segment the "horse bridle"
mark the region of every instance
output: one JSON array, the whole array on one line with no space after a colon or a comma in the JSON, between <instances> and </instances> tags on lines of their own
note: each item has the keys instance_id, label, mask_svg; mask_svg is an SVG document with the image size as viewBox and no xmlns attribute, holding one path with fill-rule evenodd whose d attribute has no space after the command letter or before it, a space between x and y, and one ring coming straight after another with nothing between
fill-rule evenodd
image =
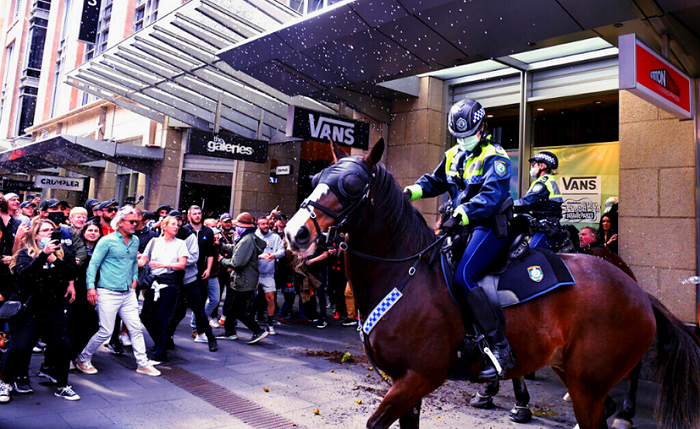
<instances>
[{"instance_id":1,"label":"horse bridle","mask_svg":"<svg viewBox=\"0 0 700 429\"><path fill-rule=\"evenodd\" d=\"M325 176L336 177L336 181L324 182L336 196L344 208L339 214L328 207L308 199L303 202L299 207L309 211L309 215L313 222L319 239L319 244L323 247L337 238L338 234L347 223L350 218L362 205L369 197L372 180L375 176L374 172L363 162L357 156L341 158L337 163L314 176L312 182L314 189ZM336 224L328 227L326 233L321 229L314 209L318 209L335 220ZM344 185L346 178L351 175L365 182L358 191L348 190L349 185ZM345 167L347 164L353 167L345 173L345 169L335 168L339 166ZM355 187L360 183L354 183Z\"/></svg>"}]
</instances>

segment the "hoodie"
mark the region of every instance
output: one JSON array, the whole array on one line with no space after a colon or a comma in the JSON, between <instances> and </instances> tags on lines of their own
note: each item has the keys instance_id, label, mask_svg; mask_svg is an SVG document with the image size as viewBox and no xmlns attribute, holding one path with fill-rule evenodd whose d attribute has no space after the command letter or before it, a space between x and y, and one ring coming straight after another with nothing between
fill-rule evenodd
<instances>
[{"instance_id":1,"label":"hoodie","mask_svg":"<svg viewBox=\"0 0 700 429\"><path fill-rule=\"evenodd\" d=\"M223 267L232 269L231 280L231 288L236 291L243 292L249 292L254 290L258 283L259 275L259 255L262 254L266 246L266 242L257 236L252 232L245 234L234 245L224 244L219 245L221 252L227 254L232 254L232 258L225 258L220 261Z\"/></svg>"},{"instance_id":2,"label":"hoodie","mask_svg":"<svg viewBox=\"0 0 700 429\"><path fill-rule=\"evenodd\" d=\"M261 230L257 228L255 235L259 238L263 239L266 243L266 247L263 253L269 253L273 254L276 260L285 256L285 248L282 239L276 234L270 231L265 235L263 235ZM275 269L275 261L268 261L264 259L259 259L259 273L260 277L274 277Z\"/></svg>"}]
</instances>

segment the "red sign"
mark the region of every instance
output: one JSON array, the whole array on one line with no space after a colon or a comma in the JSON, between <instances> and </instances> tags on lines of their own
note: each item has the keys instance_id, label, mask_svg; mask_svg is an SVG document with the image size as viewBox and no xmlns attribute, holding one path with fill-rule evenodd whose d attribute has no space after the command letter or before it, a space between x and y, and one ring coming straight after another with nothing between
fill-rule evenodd
<instances>
[{"instance_id":1,"label":"red sign","mask_svg":"<svg viewBox=\"0 0 700 429\"><path fill-rule=\"evenodd\" d=\"M619 73L620 89L625 89L682 119L690 119L692 115L692 86L690 78L678 69L667 60L639 41L634 34L619 37Z\"/></svg>"}]
</instances>

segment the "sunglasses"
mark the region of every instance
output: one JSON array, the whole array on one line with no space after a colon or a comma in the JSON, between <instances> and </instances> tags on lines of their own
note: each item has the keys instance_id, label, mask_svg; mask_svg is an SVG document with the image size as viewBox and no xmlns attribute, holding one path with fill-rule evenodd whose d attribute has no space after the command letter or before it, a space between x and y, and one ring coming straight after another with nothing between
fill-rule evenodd
<instances>
[{"instance_id":1,"label":"sunglasses","mask_svg":"<svg viewBox=\"0 0 700 429\"><path fill-rule=\"evenodd\" d=\"M136 225L140 222L137 220L132 220L128 221L125 221L131 224L132 225Z\"/></svg>"},{"instance_id":2,"label":"sunglasses","mask_svg":"<svg viewBox=\"0 0 700 429\"><path fill-rule=\"evenodd\" d=\"M111 213L115 213L119 210L118 209L113 207L114 208L108 208L103 211L105 211Z\"/></svg>"}]
</instances>

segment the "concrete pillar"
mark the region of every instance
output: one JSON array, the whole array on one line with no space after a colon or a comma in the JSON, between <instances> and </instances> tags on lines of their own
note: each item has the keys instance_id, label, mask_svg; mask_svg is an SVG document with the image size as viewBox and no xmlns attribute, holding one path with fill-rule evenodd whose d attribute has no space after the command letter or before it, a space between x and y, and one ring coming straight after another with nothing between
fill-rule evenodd
<instances>
[{"instance_id":1,"label":"concrete pillar","mask_svg":"<svg viewBox=\"0 0 700 429\"><path fill-rule=\"evenodd\" d=\"M393 173L401 187L412 184L424 173L432 172L440 162L446 149L445 141L446 131L446 113L443 101L444 89L444 82L438 79L429 77L421 78L419 97L410 99L396 101L392 105L392 121L389 127L386 158L386 164L389 170ZM438 207L442 202L441 198L418 200L413 203L424 215L429 225L434 224L437 220Z\"/></svg>"},{"instance_id":2,"label":"concrete pillar","mask_svg":"<svg viewBox=\"0 0 700 429\"><path fill-rule=\"evenodd\" d=\"M164 128L162 140L165 152L163 161L154 163L151 175L151 179L148 200L148 210L154 210L161 205L166 204L176 208L179 202L180 183L182 174L183 150L183 140L185 133L171 128Z\"/></svg>"},{"instance_id":3,"label":"concrete pillar","mask_svg":"<svg viewBox=\"0 0 700 429\"><path fill-rule=\"evenodd\" d=\"M644 289L661 300L676 316L687 322L697 323L696 300L696 285L682 282L695 274L697 267L695 181L696 174L693 121L680 121L665 111L625 91L620 91L620 167L619 174L620 196L620 225L619 229L620 255L630 266Z\"/></svg>"}]
</instances>

